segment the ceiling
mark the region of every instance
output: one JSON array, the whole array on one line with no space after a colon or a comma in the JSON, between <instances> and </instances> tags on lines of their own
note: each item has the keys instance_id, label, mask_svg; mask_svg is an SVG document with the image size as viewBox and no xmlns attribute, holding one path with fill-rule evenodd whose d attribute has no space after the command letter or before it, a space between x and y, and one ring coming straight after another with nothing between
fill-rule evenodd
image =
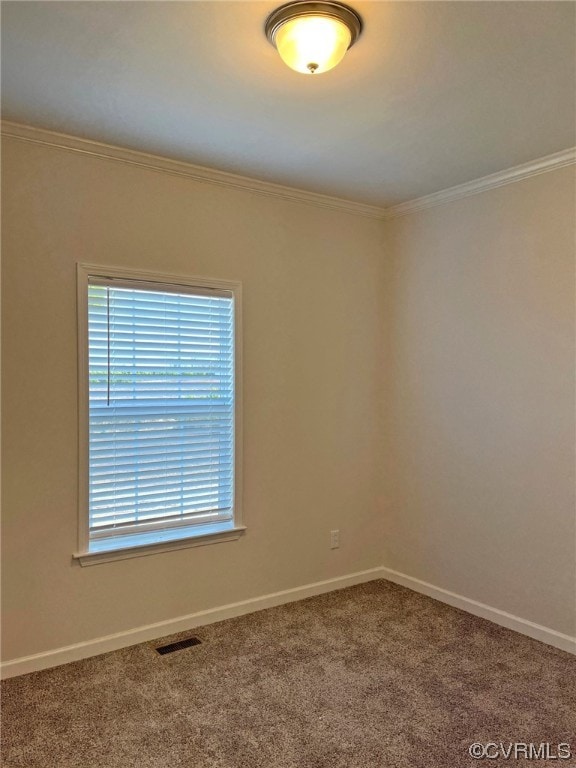
<instances>
[{"instance_id":1,"label":"ceiling","mask_svg":"<svg viewBox=\"0 0 576 768\"><path fill-rule=\"evenodd\" d=\"M208 2L2 2L2 118L317 192L380 206L392 205L481 177L574 146L576 125L576 4L569 2L351 2L364 19L363 35L338 68L318 76L302 76L286 68L263 34L264 20L279 3L212 0Z\"/></svg>"}]
</instances>

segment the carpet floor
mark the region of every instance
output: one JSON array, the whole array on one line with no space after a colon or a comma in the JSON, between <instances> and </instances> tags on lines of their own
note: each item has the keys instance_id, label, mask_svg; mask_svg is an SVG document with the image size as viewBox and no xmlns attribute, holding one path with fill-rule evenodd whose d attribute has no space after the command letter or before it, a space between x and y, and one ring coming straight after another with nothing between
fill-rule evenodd
<instances>
[{"instance_id":1,"label":"carpet floor","mask_svg":"<svg viewBox=\"0 0 576 768\"><path fill-rule=\"evenodd\" d=\"M186 633L6 681L2 685L2 765L6 768L466 768L476 765L576 766L576 659L568 654L385 581L377 581L211 625ZM470 743L500 742L571 743L574 760L474 760L467 755ZM155 647L191 634L198 636L202 644L161 657Z\"/></svg>"}]
</instances>

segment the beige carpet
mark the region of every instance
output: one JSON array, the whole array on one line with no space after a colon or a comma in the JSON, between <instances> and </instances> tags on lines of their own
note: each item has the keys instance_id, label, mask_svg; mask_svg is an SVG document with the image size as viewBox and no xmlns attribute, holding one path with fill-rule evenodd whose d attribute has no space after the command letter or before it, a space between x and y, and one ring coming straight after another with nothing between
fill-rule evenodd
<instances>
[{"instance_id":1,"label":"beige carpet","mask_svg":"<svg viewBox=\"0 0 576 768\"><path fill-rule=\"evenodd\" d=\"M466 753L471 742L571 742L576 756L576 659L567 654L387 582L379 581L204 627L194 632L203 644L162 657L154 649L159 643L146 644L3 682L3 768L353 768L457 768L482 765L574 766L575 760L472 760Z\"/></svg>"}]
</instances>

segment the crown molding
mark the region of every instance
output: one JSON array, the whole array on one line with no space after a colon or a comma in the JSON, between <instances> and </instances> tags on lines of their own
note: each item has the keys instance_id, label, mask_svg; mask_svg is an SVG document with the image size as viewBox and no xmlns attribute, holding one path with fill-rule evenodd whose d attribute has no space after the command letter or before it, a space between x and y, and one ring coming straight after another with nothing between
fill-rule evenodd
<instances>
[{"instance_id":1,"label":"crown molding","mask_svg":"<svg viewBox=\"0 0 576 768\"><path fill-rule=\"evenodd\" d=\"M266 196L376 219L389 220L441 205L576 163L576 147L571 148L459 185L389 207L379 207L272 183L125 148L12 122L2 121L0 129L3 136L18 140L42 145L136 166L159 172L186 177L199 182L213 184Z\"/></svg>"},{"instance_id":2,"label":"crown molding","mask_svg":"<svg viewBox=\"0 0 576 768\"><path fill-rule=\"evenodd\" d=\"M424 196L384 209L383 218L392 219L413 213L487 191L543 173L576 163L576 146L518 166Z\"/></svg>"},{"instance_id":3,"label":"crown molding","mask_svg":"<svg viewBox=\"0 0 576 768\"><path fill-rule=\"evenodd\" d=\"M245 191L261 195L338 211L360 216L379 219L383 219L383 208L307 191L217 170L138 151L12 122L2 121L0 129L3 136L22 141L37 144L148 169L159 172L186 177L192 180Z\"/></svg>"}]
</instances>

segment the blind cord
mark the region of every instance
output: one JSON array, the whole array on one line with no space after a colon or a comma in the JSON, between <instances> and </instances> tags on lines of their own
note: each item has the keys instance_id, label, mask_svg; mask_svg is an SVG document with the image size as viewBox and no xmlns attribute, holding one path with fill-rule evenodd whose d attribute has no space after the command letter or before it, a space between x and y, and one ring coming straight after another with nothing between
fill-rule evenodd
<instances>
[{"instance_id":1,"label":"blind cord","mask_svg":"<svg viewBox=\"0 0 576 768\"><path fill-rule=\"evenodd\" d=\"M107 406L111 405L110 404L110 397L111 381L110 370L111 350L110 327L110 288L106 286L107 302Z\"/></svg>"}]
</instances>

